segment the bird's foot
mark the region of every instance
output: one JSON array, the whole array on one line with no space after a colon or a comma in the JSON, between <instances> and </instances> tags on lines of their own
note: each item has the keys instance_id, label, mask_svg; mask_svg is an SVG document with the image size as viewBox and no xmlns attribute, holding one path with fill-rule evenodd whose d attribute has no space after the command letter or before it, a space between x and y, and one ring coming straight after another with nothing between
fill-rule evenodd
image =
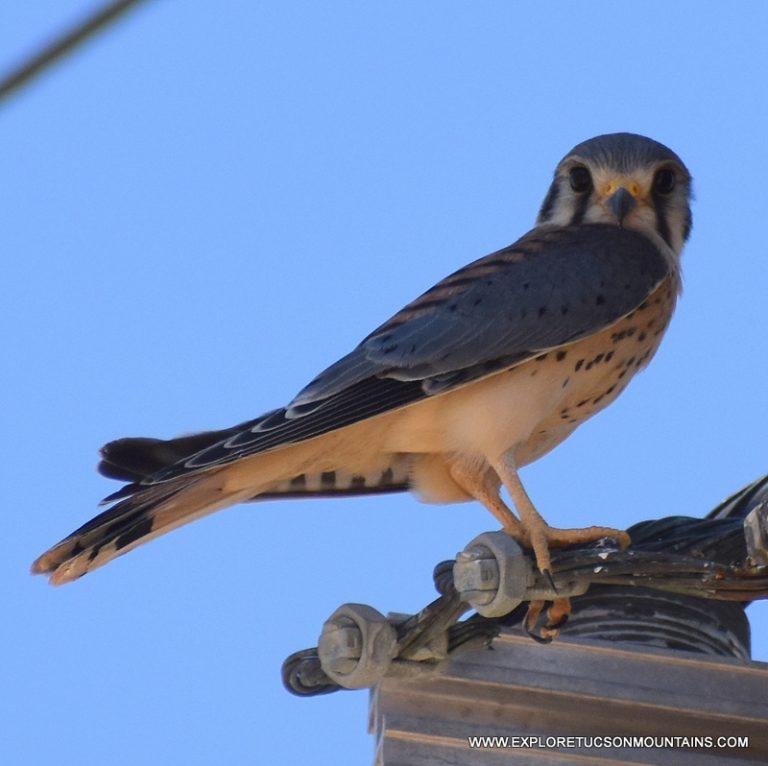
<instances>
[{"instance_id":1,"label":"bird's foot","mask_svg":"<svg viewBox=\"0 0 768 766\"><path fill-rule=\"evenodd\" d=\"M519 543L533 551L539 571L548 576L552 583L550 549L577 544L594 542L604 537L610 537L616 539L620 548L624 549L630 544L631 540L628 534L624 531L608 527L595 526L583 528L562 529L551 527L539 517L527 524L522 532L519 527L504 526L504 530Z\"/></svg>"},{"instance_id":2,"label":"bird's foot","mask_svg":"<svg viewBox=\"0 0 768 766\"><path fill-rule=\"evenodd\" d=\"M560 630L566 623L571 612L571 603L569 598L558 598L551 602L543 601L534 601L530 603L523 624L525 630L528 635L539 643L549 643L559 635ZM546 611L547 622L539 628L538 626L542 612L547 604L550 604Z\"/></svg>"}]
</instances>

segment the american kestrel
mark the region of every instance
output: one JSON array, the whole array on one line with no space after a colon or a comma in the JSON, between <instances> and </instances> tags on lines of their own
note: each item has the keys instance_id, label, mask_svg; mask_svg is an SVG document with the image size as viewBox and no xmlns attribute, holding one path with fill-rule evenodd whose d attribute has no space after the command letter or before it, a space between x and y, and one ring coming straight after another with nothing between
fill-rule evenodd
<instances>
[{"instance_id":1,"label":"american kestrel","mask_svg":"<svg viewBox=\"0 0 768 766\"><path fill-rule=\"evenodd\" d=\"M558 165L534 228L513 244L452 273L371 333L352 351L312 380L288 405L230 429L166 440L124 437L102 448L101 473L130 483L104 501L113 505L37 558L32 572L49 574L53 585L71 581L161 534L228 505L254 499L363 494L411 489L427 502L480 501L514 538L533 550L540 570L549 571L549 547L613 536L626 545L627 534L610 528L556 529L548 526L535 508L518 477L518 469L549 452L585 420L611 403L655 353L673 312L680 289L680 255L691 228L691 177L678 155L659 143L639 135L620 133L600 136L577 145ZM518 516L499 497L502 484L509 492Z\"/></svg>"}]
</instances>

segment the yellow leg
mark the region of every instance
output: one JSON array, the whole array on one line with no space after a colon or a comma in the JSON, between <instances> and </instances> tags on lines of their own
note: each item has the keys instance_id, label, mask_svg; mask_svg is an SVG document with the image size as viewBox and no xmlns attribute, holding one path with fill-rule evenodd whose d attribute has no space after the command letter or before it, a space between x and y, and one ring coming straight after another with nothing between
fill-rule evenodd
<instances>
[{"instance_id":1,"label":"yellow leg","mask_svg":"<svg viewBox=\"0 0 768 766\"><path fill-rule=\"evenodd\" d=\"M603 537L615 537L623 549L631 542L626 532L613 528L596 526L572 529L561 529L550 527L536 509L523 486L515 466L508 453L494 467L504 485L507 489L519 514L525 534L526 544L533 550L539 570L545 573L550 572L551 564L549 548L595 541ZM511 533L514 538L522 542L515 534Z\"/></svg>"},{"instance_id":2,"label":"yellow leg","mask_svg":"<svg viewBox=\"0 0 768 766\"><path fill-rule=\"evenodd\" d=\"M499 484L487 469L463 463L458 461L450 465L450 474L458 486L481 503L500 522L507 533L523 545L533 550L539 570L549 574L551 565L549 548L596 540L608 536L616 538L622 548L631 542L626 532L611 528L594 526L580 529L561 529L550 527L536 509L523 486L513 462L506 456L494 468L499 478L507 488L519 514L520 520L499 497ZM524 623L526 632L538 641L549 642L559 634L559 629L565 622L571 610L569 598L556 598L547 609L547 622L537 631L537 626L541 613L548 602L540 601L531 602Z\"/></svg>"},{"instance_id":3,"label":"yellow leg","mask_svg":"<svg viewBox=\"0 0 768 766\"><path fill-rule=\"evenodd\" d=\"M481 503L502 525L505 531L522 544L527 544L528 537L524 526L521 522L502 500L499 495L498 482L494 482L490 476L488 470L477 470L476 468L457 461L451 464L449 469L451 476L461 489Z\"/></svg>"}]
</instances>

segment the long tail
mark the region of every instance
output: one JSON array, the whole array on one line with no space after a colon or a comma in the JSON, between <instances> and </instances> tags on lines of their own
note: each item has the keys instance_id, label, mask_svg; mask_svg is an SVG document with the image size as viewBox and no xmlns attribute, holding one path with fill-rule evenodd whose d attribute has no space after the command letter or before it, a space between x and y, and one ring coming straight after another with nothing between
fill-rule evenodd
<instances>
[{"instance_id":1,"label":"long tail","mask_svg":"<svg viewBox=\"0 0 768 766\"><path fill-rule=\"evenodd\" d=\"M99 471L105 475L131 482L103 501L115 504L73 532L36 559L32 565L32 573L49 575L50 583L56 585L72 581L146 542L224 507L248 500L339 495L359 495L407 490L410 480L410 459L403 455L388 455L358 471L343 469L329 470L327 465L318 465L316 457L323 449L322 436L314 446L305 443L231 464L185 474L163 482L151 483L152 475L242 430L243 425L224 431L208 432L167 440L140 438L124 438L108 444L103 448Z\"/></svg>"},{"instance_id":2,"label":"long tail","mask_svg":"<svg viewBox=\"0 0 768 766\"><path fill-rule=\"evenodd\" d=\"M72 581L144 543L220 508L238 501L237 497L228 496L223 493L222 481L217 470L194 477L184 477L167 483L142 488L94 518L59 542L35 560L32 566L33 574L48 574L50 583L56 585Z\"/></svg>"}]
</instances>

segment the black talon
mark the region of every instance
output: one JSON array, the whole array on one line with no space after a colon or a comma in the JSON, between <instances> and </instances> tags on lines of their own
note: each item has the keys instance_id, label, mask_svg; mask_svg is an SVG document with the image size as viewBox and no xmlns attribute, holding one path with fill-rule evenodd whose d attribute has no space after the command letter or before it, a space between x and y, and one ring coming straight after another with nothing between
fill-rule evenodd
<instances>
[{"instance_id":1,"label":"black talon","mask_svg":"<svg viewBox=\"0 0 768 766\"><path fill-rule=\"evenodd\" d=\"M567 613L562 615L560 619L554 624L548 623L546 627L549 629L558 630L562 629L567 623L569 619L570 615Z\"/></svg>"},{"instance_id":2,"label":"black talon","mask_svg":"<svg viewBox=\"0 0 768 766\"><path fill-rule=\"evenodd\" d=\"M527 614L522 624L524 630L527 635L538 643L547 644L552 641L553 636L544 636L539 632L535 632L540 620L541 615L545 608L547 609L551 606L552 602L540 602L531 602L543 605L533 611L534 617L533 623L530 622L530 617L532 613L532 607L529 605Z\"/></svg>"},{"instance_id":3,"label":"black talon","mask_svg":"<svg viewBox=\"0 0 768 766\"><path fill-rule=\"evenodd\" d=\"M544 569L546 570L542 570L542 574L544 574L548 581L551 588L554 593L558 594L557 588L551 573L549 569Z\"/></svg>"},{"instance_id":4,"label":"black talon","mask_svg":"<svg viewBox=\"0 0 768 766\"><path fill-rule=\"evenodd\" d=\"M552 642L553 638L551 635L546 637L532 632L528 632L529 637L535 641L540 644L548 644Z\"/></svg>"}]
</instances>

